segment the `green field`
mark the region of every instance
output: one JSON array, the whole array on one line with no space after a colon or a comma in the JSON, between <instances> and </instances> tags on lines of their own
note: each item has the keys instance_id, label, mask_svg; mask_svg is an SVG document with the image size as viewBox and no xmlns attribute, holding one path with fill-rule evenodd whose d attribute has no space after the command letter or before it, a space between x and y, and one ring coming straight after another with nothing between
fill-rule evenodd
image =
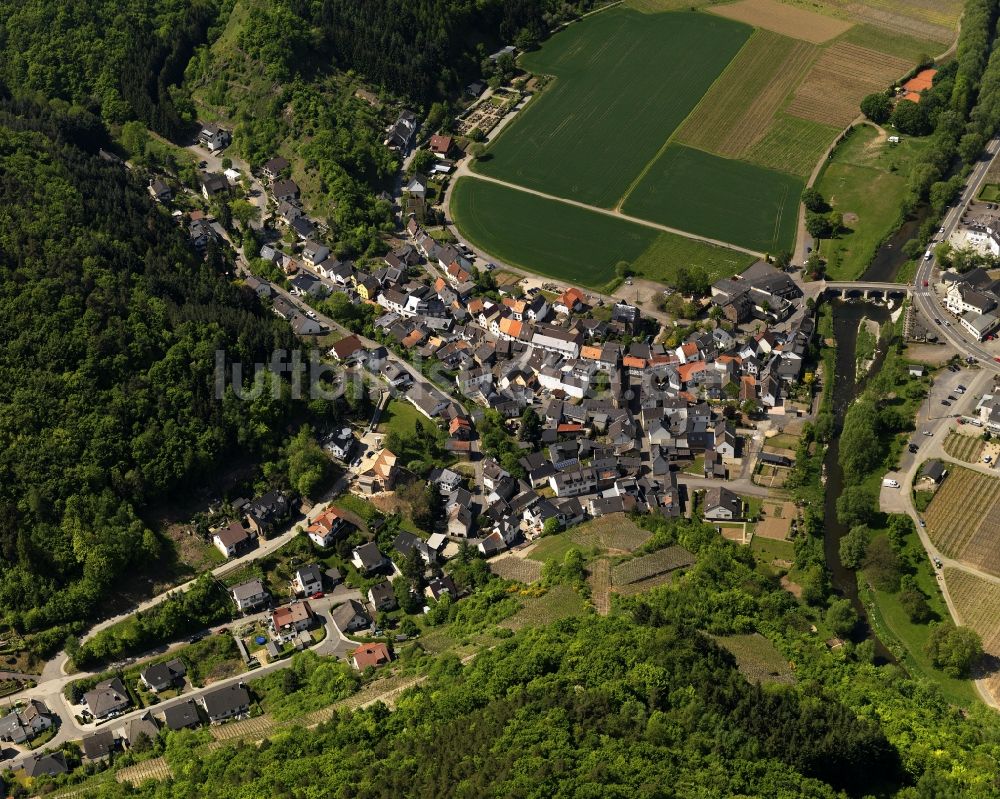
<instances>
[{"instance_id":1,"label":"green field","mask_svg":"<svg viewBox=\"0 0 1000 799\"><path fill-rule=\"evenodd\" d=\"M593 288L601 288L614 277L614 265L621 260L633 262L655 241L659 232L627 221L526 193L486 181L463 177L454 186L450 210L455 223L464 237L477 246L512 265Z\"/></svg>"},{"instance_id":2,"label":"green field","mask_svg":"<svg viewBox=\"0 0 1000 799\"><path fill-rule=\"evenodd\" d=\"M592 16L554 35L539 51L525 55L520 62L528 70L557 77L490 146L486 157L475 164L477 171L517 184L602 207L614 206L751 35L751 27L710 15L687 12L647 15L623 7Z\"/></svg>"},{"instance_id":3,"label":"green field","mask_svg":"<svg viewBox=\"0 0 1000 799\"><path fill-rule=\"evenodd\" d=\"M861 275L872 260L881 242L894 231L899 221L899 211L912 158L926 145L926 141L905 137L899 145L892 147L880 140L878 132L868 126L859 126L837 148L816 182L816 187L835 211L856 216L844 220L849 232L836 239L822 240L817 250L828 261L827 276L833 280L852 280Z\"/></svg>"},{"instance_id":4,"label":"green field","mask_svg":"<svg viewBox=\"0 0 1000 799\"><path fill-rule=\"evenodd\" d=\"M762 252L774 252L791 249L795 235L799 199L804 182L792 176L742 162L723 158L700 150L672 144L661 155L625 201L623 211L627 214Z\"/></svg>"},{"instance_id":5,"label":"green field","mask_svg":"<svg viewBox=\"0 0 1000 799\"><path fill-rule=\"evenodd\" d=\"M466 239L505 262L541 274L596 289L603 289L615 277L614 268L619 261L628 261L637 275L668 283L672 281L679 267L696 265L703 268L714 278L740 272L754 260L752 256L643 226L631 222L533 195L486 181L463 177L455 185L450 208L455 224Z\"/></svg>"},{"instance_id":6,"label":"green field","mask_svg":"<svg viewBox=\"0 0 1000 799\"><path fill-rule=\"evenodd\" d=\"M839 131L831 126L779 113L765 135L742 153L741 157L750 162L765 167L808 177Z\"/></svg>"},{"instance_id":7,"label":"green field","mask_svg":"<svg viewBox=\"0 0 1000 799\"><path fill-rule=\"evenodd\" d=\"M673 285L679 268L697 266L704 269L712 283L723 277L740 273L756 260L753 256L738 251L710 245L672 233L662 232L645 252L631 264L632 271L638 276Z\"/></svg>"}]
</instances>

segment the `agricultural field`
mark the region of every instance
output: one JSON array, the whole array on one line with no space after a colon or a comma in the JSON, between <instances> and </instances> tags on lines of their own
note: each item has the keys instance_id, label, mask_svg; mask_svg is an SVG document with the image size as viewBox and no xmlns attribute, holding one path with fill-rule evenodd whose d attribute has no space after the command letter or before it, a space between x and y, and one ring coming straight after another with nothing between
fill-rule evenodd
<instances>
[{"instance_id":1,"label":"agricultural field","mask_svg":"<svg viewBox=\"0 0 1000 799\"><path fill-rule=\"evenodd\" d=\"M704 270L711 282L742 272L757 259L753 256L739 251L711 245L669 232L661 232L653 242L631 265L632 271L638 276L659 282L674 285L680 267L689 268L694 265Z\"/></svg>"},{"instance_id":2,"label":"agricultural field","mask_svg":"<svg viewBox=\"0 0 1000 799\"><path fill-rule=\"evenodd\" d=\"M944 571L944 577L952 600L958 613L960 623L974 629L982 638L984 652L995 662L1000 656L1000 585L989 582L967 572L947 567ZM994 670L986 679L987 686L994 698L1000 701L1000 672Z\"/></svg>"},{"instance_id":3,"label":"agricultural field","mask_svg":"<svg viewBox=\"0 0 1000 799\"><path fill-rule=\"evenodd\" d=\"M740 154L743 159L754 164L804 177L808 177L839 131L835 127L779 113L775 117L771 126L763 136Z\"/></svg>"},{"instance_id":4,"label":"agricultural field","mask_svg":"<svg viewBox=\"0 0 1000 799\"><path fill-rule=\"evenodd\" d=\"M956 431L950 431L943 444L943 448L947 454L956 459L968 463L977 462L981 459L985 444L981 436L972 436L963 434Z\"/></svg>"},{"instance_id":5,"label":"agricultural field","mask_svg":"<svg viewBox=\"0 0 1000 799\"><path fill-rule=\"evenodd\" d=\"M680 568L693 564L695 559L687 550L682 547L674 545L647 555L625 561L615 566L612 570L611 576L613 585L618 586L631 584L662 575Z\"/></svg>"},{"instance_id":6,"label":"agricultural field","mask_svg":"<svg viewBox=\"0 0 1000 799\"><path fill-rule=\"evenodd\" d=\"M634 261L652 245L658 236L658 231L631 222L533 195L487 181L462 176L453 189L450 211L456 225L467 240L506 263L561 280L600 290L614 277L614 268L618 261Z\"/></svg>"},{"instance_id":7,"label":"agricultural field","mask_svg":"<svg viewBox=\"0 0 1000 799\"><path fill-rule=\"evenodd\" d=\"M765 30L757 30L679 129L675 137L676 141L729 157L739 157L766 134L776 112L821 51L816 46Z\"/></svg>"},{"instance_id":8,"label":"agricultural field","mask_svg":"<svg viewBox=\"0 0 1000 799\"><path fill-rule=\"evenodd\" d=\"M995 544L1000 537L1000 480L963 467L954 467L934 496L925 514L928 534L934 542L946 555L968 563L982 570L1000 576L1000 551Z\"/></svg>"},{"instance_id":9,"label":"agricultural field","mask_svg":"<svg viewBox=\"0 0 1000 799\"><path fill-rule=\"evenodd\" d=\"M502 579L518 581L527 584L535 583L541 577L542 565L538 560L518 557L514 555L507 555L493 559L489 563L490 571Z\"/></svg>"},{"instance_id":10,"label":"agricultural field","mask_svg":"<svg viewBox=\"0 0 1000 799\"><path fill-rule=\"evenodd\" d=\"M715 6L710 9L712 13L756 27L819 44L829 41L844 33L851 27L851 23L810 11L796 8L774 0L739 0L739 2Z\"/></svg>"},{"instance_id":11,"label":"agricultural field","mask_svg":"<svg viewBox=\"0 0 1000 799\"><path fill-rule=\"evenodd\" d=\"M837 42L824 50L796 90L787 110L791 115L823 124L844 127L859 115L858 102L867 94L884 89L907 72L913 65L911 61L846 42Z\"/></svg>"},{"instance_id":12,"label":"agricultural field","mask_svg":"<svg viewBox=\"0 0 1000 799\"><path fill-rule=\"evenodd\" d=\"M838 40L902 58L913 64L917 64L928 55L936 55L942 51L941 43L907 35L866 24L856 24ZM951 37L956 36L956 29L952 27Z\"/></svg>"},{"instance_id":13,"label":"agricultural field","mask_svg":"<svg viewBox=\"0 0 1000 799\"><path fill-rule=\"evenodd\" d=\"M903 37L923 42L925 46L922 52L936 56L955 40L957 27L964 5L961 0L880 0L822 0L828 9L856 23L873 27L884 36Z\"/></svg>"},{"instance_id":14,"label":"agricultural field","mask_svg":"<svg viewBox=\"0 0 1000 799\"><path fill-rule=\"evenodd\" d=\"M927 145L926 141L906 137L899 145L889 146L871 126L863 125L854 128L838 146L816 181L815 187L835 210L844 214L847 231L835 239L823 240L817 250L828 260L827 277L833 280L850 280L859 277L874 257L879 245L897 226L900 203L905 192L905 183L912 161Z\"/></svg>"},{"instance_id":15,"label":"agricultural field","mask_svg":"<svg viewBox=\"0 0 1000 799\"><path fill-rule=\"evenodd\" d=\"M623 204L623 212L708 237L712 237L759 252L777 252L791 248L795 237L799 199L804 183L797 177L743 162L727 159L693 148L672 144L657 159Z\"/></svg>"},{"instance_id":16,"label":"agricultural field","mask_svg":"<svg viewBox=\"0 0 1000 799\"><path fill-rule=\"evenodd\" d=\"M687 12L649 15L618 7L593 16L554 35L539 51L526 54L520 61L525 70L555 76L556 80L502 132L476 166L478 172L520 185L602 207L613 207L679 124L684 120L751 34L750 27L710 15Z\"/></svg>"},{"instance_id":17,"label":"agricultural field","mask_svg":"<svg viewBox=\"0 0 1000 799\"><path fill-rule=\"evenodd\" d=\"M711 636L715 643L730 652L735 659L740 672L752 683L777 683L790 684L796 681L788 662L768 639L758 633L741 635Z\"/></svg>"}]
</instances>

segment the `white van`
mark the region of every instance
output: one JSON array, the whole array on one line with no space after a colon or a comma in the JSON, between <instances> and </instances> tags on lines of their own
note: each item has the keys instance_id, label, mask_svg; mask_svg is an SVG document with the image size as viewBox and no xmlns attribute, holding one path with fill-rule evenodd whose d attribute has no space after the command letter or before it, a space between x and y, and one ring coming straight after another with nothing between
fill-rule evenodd
<instances>
[{"instance_id":1,"label":"white van","mask_svg":"<svg viewBox=\"0 0 1000 799\"><path fill-rule=\"evenodd\" d=\"M898 488L901 486L897 480L887 478L882 481L882 485L886 487Z\"/></svg>"}]
</instances>

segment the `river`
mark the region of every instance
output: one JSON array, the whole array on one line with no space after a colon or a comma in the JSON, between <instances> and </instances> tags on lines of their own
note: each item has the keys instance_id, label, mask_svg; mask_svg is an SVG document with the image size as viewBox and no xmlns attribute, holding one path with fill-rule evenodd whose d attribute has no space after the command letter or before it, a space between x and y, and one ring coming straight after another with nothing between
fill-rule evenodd
<instances>
[{"instance_id":1,"label":"river","mask_svg":"<svg viewBox=\"0 0 1000 799\"><path fill-rule=\"evenodd\" d=\"M837 520L836 503L844 487L842 470L839 461L839 436L834 436L827 448L824 459L825 485L825 527L824 550L833 586L837 593L849 599L867 628L866 633L874 641L876 658L880 662L890 662L895 660L883 643L875 636L867 622L867 613L859 596L855 571L844 566L841 562L839 552L840 539L848 532L848 528ZM832 303L834 337L837 344L833 393L833 411L835 419L835 429L840 430L847 410L853 400L864 387L865 379L857 380L855 352L860 322L866 317L882 324L890 318L888 307L867 302L844 302L837 300ZM884 355L880 350L868 374L873 374L881 368Z\"/></svg>"}]
</instances>

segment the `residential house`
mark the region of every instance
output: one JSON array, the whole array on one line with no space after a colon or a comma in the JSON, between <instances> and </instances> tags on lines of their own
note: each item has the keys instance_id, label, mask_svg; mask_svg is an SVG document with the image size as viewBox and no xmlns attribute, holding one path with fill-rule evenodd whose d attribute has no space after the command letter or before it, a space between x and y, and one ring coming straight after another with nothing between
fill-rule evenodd
<instances>
[{"instance_id":1,"label":"residential house","mask_svg":"<svg viewBox=\"0 0 1000 799\"><path fill-rule=\"evenodd\" d=\"M437 134L430 137L428 148L432 153L440 158L447 158L454 145L452 136Z\"/></svg>"},{"instance_id":2,"label":"residential house","mask_svg":"<svg viewBox=\"0 0 1000 799\"><path fill-rule=\"evenodd\" d=\"M471 534L473 525L474 518L471 511L468 507L456 504L449 509L447 513L447 532L450 537L469 538Z\"/></svg>"},{"instance_id":3,"label":"residential house","mask_svg":"<svg viewBox=\"0 0 1000 799\"><path fill-rule=\"evenodd\" d=\"M290 515L291 505L288 498L282 491L271 491L252 501L249 507L246 519L251 529L260 535L265 535L273 530L277 524L283 521Z\"/></svg>"},{"instance_id":4,"label":"residential house","mask_svg":"<svg viewBox=\"0 0 1000 799\"><path fill-rule=\"evenodd\" d=\"M261 578L255 578L233 586L230 592L239 611L243 613L266 605L270 600L270 595Z\"/></svg>"},{"instance_id":5,"label":"residential house","mask_svg":"<svg viewBox=\"0 0 1000 799\"><path fill-rule=\"evenodd\" d=\"M702 509L703 519L710 520L729 521L743 518L743 502L738 495L722 486L709 488L705 493Z\"/></svg>"},{"instance_id":6,"label":"residential house","mask_svg":"<svg viewBox=\"0 0 1000 799\"><path fill-rule=\"evenodd\" d=\"M352 652L351 662L354 667L360 671L363 671L368 668L377 668L390 662L392 658L388 648L384 643L368 643L359 647Z\"/></svg>"},{"instance_id":7,"label":"residential house","mask_svg":"<svg viewBox=\"0 0 1000 799\"><path fill-rule=\"evenodd\" d=\"M124 741L130 748L135 747L144 736L147 742L155 742L159 733L159 725L152 713L148 711L140 716L130 719L122 730L122 737Z\"/></svg>"},{"instance_id":8,"label":"residential house","mask_svg":"<svg viewBox=\"0 0 1000 799\"><path fill-rule=\"evenodd\" d=\"M320 567L315 564L309 564L297 568L291 582L293 591L298 595L310 596L323 591L323 586L322 573Z\"/></svg>"},{"instance_id":9,"label":"residential house","mask_svg":"<svg viewBox=\"0 0 1000 799\"><path fill-rule=\"evenodd\" d=\"M29 755L21 761L21 767L26 777L34 778L45 776L53 777L68 773L69 769L64 754L60 751L49 753L35 753Z\"/></svg>"},{"instance_id":10,"label":"residential house","mask_svg":"<svg viewBox=\"0 0 1000 799\"><path fill-rule=\"evenodd\" d=\"M231 132L215 123L205 123L201 128L198 135L199 143L213 152L216 152L228 146L231 142Z\"/></svg>"},{"instance_id":11,"label":"residential house","mask_svg":"<svg viewBox=\"0 0 1000 799\"><path fill-rule=\"evenodd\" d=\"M227 178L223 175L216 173L202 173L200 178L202 189L202 193L206 200L211 199L216 196L228 193L230 186Z\"/></svg>"},{"instance_id":12,"label":"residential house","mask_svg":"<svg viewBox=\"0 0 1000 799\"><path fill-rule=\"evenodd\" d=\"M458 589L452 578L448 575L443 575L440 577L436 577L430 580L424 590L425 596L438 602L444 594L448 594L453 601L458 598Z\"/></svg>"},{"instance_id":13,"label":"residential house","mask_svg":"<svg viewBox=\"0 0 1000 799\"><path fill-rule=\"evenodd\" d=\"M429 419L433 420L443 412L449 405L449 400L442 394L423 383L419 383L410 388L405 397L417 410Z\"/></svg>"},{"instance_id":14,"label":"residential house","mask_svg":"<svg viewBox=\"0 0 1000 799\"><path fill-rule=\"evenodd\" d=\"M427 564L433 563L436 559L436 552L432 551L424 540L409 532L404 530L397 535L393 542L393 550L399 553L400 559L405 559L409 557L411 552L416 550ZM398 558L396 562L400 562Z\"/></svg>"},{"instance_id":15,"label":"residential house","mask_svg":"<svg viewBox=\"0 0 1000 799\"><path fill-rule=\"evenodd\" d=\"M81 743L84 756L91 761L99 761L108 759L114 751L118 749L119 741L111 730L105 729L83 737Z\"/></svg>"},{"instance_id":16,"label":"residential house","mask_svg":"<svg viewBox=\"0 0 1000 799\"><path fill-rule=\"evenodd\" d=\"M290 167L289 161L281 156L277 156L268 160L262 167L262 171L266 179L273 182L275 180Z\"/></svg>"},{"instance_id":17,"label":"residential house","mask_svg":"<svg viewBox=\"0 0 1000 799\"><path fill-rule=\"evenodd\" d=\"M353 599L349 600L332 611L331 616L334 623L341 633L345 634L370 627L372 621L364 607L361 603Z\"/></svg>"},{"instance_id":18,"label":"residential house","mask_svg":"<svg viewBox=\"0 0 1000 799\"><path fill-rule=\"evenodd\" d=\"M318 335L323 332L324 328L318 321L302 314L296 313L291 320L291 326L294 333L299 336L314 335Z\"/></svg>"},{"instance_id":19,"label":"residential house","mask_svg":"<svg viewBox=\"0 0 1000 799\"><path fill-rule=\"evenodd\" d=\"M396 464L397 456L388 449L383 449L378 456L370 469L358 476L358 487L365 493L370 494L393 490L398 470Z\"/></svg>"},{"instance_id":20,"label":"residential house","mask_svg":"<svg viewBox=\"0 0 1000 799\"><path fill-rule=\"evenodd\" d=\"M172 198L172 191L166 182L159 178L152 178L149 183L148 190L151 197L156 201L162 203L169 202Z\"/></svg>"},{"instance_id":21,"label":"residential house","mask_svg":"<svg viewBox=\"0 0 1000 799\"><path fill-rule=\"evenodd\" d=\"M320 547L326 548L332 546L338 538L347 533L348 523L333 507L329 507L314 519L307 529L307 535L313 543Z\"/></svg>"},{"instance_id":22,"label":"residential house","mask_svg":"<svg viewBox=\"0 0 1000 799\"><path fill-rule=\"evenodd\" d=\"M186 665L179 658L174 658L168 661L156 663L146 667L140 672L140 682L149 690L156 693L172 688L183 683L186 673Z\"/></svg>"},{"instance_id":23,"label":"residential house","mask_svg":"<svg viewBox=\"0 0 1000 799\"><path fill-rule=\"evenodd\" d=\"M345 362L357 359L365 350L364 346L356 335L352 334L334 343L330 349L329 354L339 361Z\"/></svg>"},{"instance_id":24,"label":"residential house","mask_svg":"<svg viewBox=\"0 0 1000 799\"><path fill-rule=\"evenodd\" d=\"M352 562L362 574L369 574L387 566L389 562L387 558L382 554L375 542L369 542L355 548L352 552Z\"/></svg>"},{"instance_id":25,"label":"residential house","mask_svg":"<svg viewBox=\"0 0 1000 799\"><path fill-rule=\"evenodd\" d=\"M326 436L324 440L323 445L323 449L334 457L342 461L347 461L355 443L354 437L350 427L344 427Z\"/></svg>"},{"instance_id":26,"label":"residential house","mask_svg":"<svg viewBox=\"0 0 1000 799\"><path fill-rule=\"evenodd\" d=\"M91 715L97 719L102 719L119 714L131 705L131 701L124 686L118 676L100 682L83 695L83 703Z\"/></svg>"},{"instance_id":27,"label":"residential house","mask_svg":"<svg viewBox=\"0 0 1000 799\"><path fill-rule=\"evenodd\" d=\"M392 584L388 581L384 581L371 587L368 592L368 600L377 612L385 612L395 610L398 606L396 595Z\"/></svg>"},{"instance_id":28,"label":"residential house","mask_svg":"<svg viewBox=\"0 0 1000 799\"><path fill-rule=\"evenodd\" d=\"M291 203L299 198L300 191L298 186L293 179L277 179L272 182L272 195L277 202L287 202Z\"/></svg>"},{"instance_id":29,"label":"residential house","mask_svg":"<svg viewBox=\"0 0 1000 799\"><path fill-rule=\"evenodd\" d=\"M27 743L53 725L56 717L52 714L44 703L36 699L31 699L22 707L16 707L0 719L0 742L9 742L20 745Z\"/></svg>"},{"instance_id":30,"label":"residential house","mask_svg":"<svg viewBox=\"0 0 1000 799\"><path fill-rule=\"evenodd\" d=\"M330 254L330 249L323 244L310 240L303 245L302 254L304 260L308 263L315 266L326 260Z\"/></svg>"},{"instance_id":31,"label":"residential house","mask_svg":"<svg viewBox=\"0 0 1000 799\"><path fill-rule=\"evenodd\" d=\"M290 604L276 608L269 617L269 627L272 638L276 643L283 644L295 639L299 633L310 628L314 623L315 617L308 601L297 601Z\"/></svg>"},{"instance_id":32,"label":"residential house","mask_svg":"<svg viewBox=\"0 0 1000 799\"><path fill-rule=\"evenodd\" d=\"M250 694L242 683L227 686L203 694L199 701L211 723L219 723L234 718L241 718L250 713Z\"/></svg>"},{"instance_id":33,"label":"residential house","mask_svg":"<svg viewBox=\"0 0 1000 799\"><path fill-rule=\"evenodd\" d=\"M196 704L191 698L187 700L168 706L164 711L164 722L167 729L173 731L200 726L202 722Z\"/></svg>"},{"instance_id":34,"label":"residential house","mask_svg":"<svg viewBox=\"0 0 1000 799\"><path fill-rule=\"evenodd\" d=\"M212 536L213 545L227 558L236 556L244 553L250 549L254 539L241 523L234 521L224 528L215 531Z\"/></svg>"},{"instance_id":35,"label":"residential house","mask_svg":"<svg viewBox=\"0 0 1000 799\"><path fill-rule=\"evenodd\" d=\"M383 145L405 154L409 149L418 126L418 122L415 115L407 110L402 110L397 119L386 131L387 135Z\"/></svg>"}]
</instances>

